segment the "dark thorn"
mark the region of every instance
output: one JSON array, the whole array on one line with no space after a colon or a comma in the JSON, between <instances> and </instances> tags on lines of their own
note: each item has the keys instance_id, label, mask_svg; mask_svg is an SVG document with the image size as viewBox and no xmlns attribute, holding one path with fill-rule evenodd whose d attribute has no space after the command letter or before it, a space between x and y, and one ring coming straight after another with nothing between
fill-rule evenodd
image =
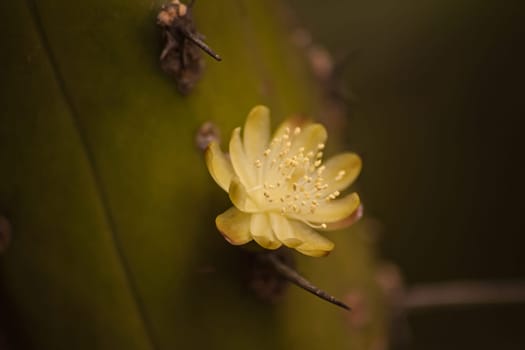
<instances>
[{"instance_id":1,"label":"dark thorn","mask_svg":"<svg viewBox=\"0 0 525 350\"><path fill-rule=\"evenodd\" d=\"M187 38L213 58L218 61L221 61L222 59L219 55L212 50L209 46L200 39L193 34L188 32L184 33L184 34Z\"/></svg>"},{"instance_id":2,"label":"dark thorn","mask_svg":"<svg viewBox=\"0 0 525 350\"><path fill-rule=\"evenodd\" d=\"M261 258L267 262L283 277L294 284L303 289L317 296L322 299L340 307L346 310L351 311L350 307L341 301L338 300L324 291L314 285L309 281L303 277L296 271L281 261L279 259L275 254L271 253L264 253L266 254L261 254Z\"/></svg>"}]
</instances>

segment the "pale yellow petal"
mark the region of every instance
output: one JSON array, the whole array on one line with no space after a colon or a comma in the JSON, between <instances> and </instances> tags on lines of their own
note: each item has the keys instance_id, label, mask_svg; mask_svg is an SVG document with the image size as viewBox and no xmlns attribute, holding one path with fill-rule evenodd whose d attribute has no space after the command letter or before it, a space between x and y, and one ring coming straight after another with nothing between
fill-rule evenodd
<instances>
[{"instance_id":1,"label":"pale yellow petal","mask_svg":"<svg viewBox=\"0 0 525 350\"><path fill-rule=\"evenodd\" d=\"M248 187L252 187L254 183L255 179L255 164L252 162L250 162L245 152L240 135L240 128L236 128L233 132L230 141L229 145L230 157L233 168L236 174L244 185Z\"/></svg>"},{"instance_id":2,"label":"pale yellow petal","mask_svg":"<svg viewBox=\"0 0 525 350\"><path fill-rule=\"evenodd\" d=\"M260 105L255 107L250 111L245 124L243 136L244 147L247 157L253 164L257 159L262 160L263 154L265 150L268 146L270 133L270 110L265 106Z\"/></svg>"},{"instance_id":3,"label":"pale yellow petal","mask_svg":"<svg viewBox=\"0 0 525 350\"><path fill-rule=\"evenodd\" d=\"M294 248L303 254L311 256L318 257L327 255L334 247L334 243L327 239L305 224L296 221L292 221L291 225L295 233L304 243Z\"/></svg>"},{"instance_id":4,"label":"pale yellow petal","mask_svg":"<svg viewBox=\"0 0 525 350\"><path fill-rule=\"evenodd\" d=\"M310 124L304 127L298 135L295 135L290 154L295 154L303 146L306 154L309 151L316 151L319 144L325 144L327 137L327 133L325 128L323 125L315 123L316 124ZM293 135L294 130L292 130Z\"/></svg>"},{"instance_id":5,"label":"pale yellow petal","mask_svg":"<svg viewBox=\"0 0 525 350\"><path fill-rule=\"evenodd\" d=\"M298 118L289 118L285 120L277 127L277 128L272 137L272 139L274 139L280 137L284 134L288 128L289 132L293 132L295 128L295 127L302 126L306 126L307 124L305 121Z\"/></svg>"},{"instance_id":6,"label":"pale yellow petal","mask_svg":"<svg viewBox=\"0 0 525 350\"><path fill-rule=\"evenodd\" d=\"M263 213L257 213L251 215L250 232L253 238L258 244L264 248L269 249L276 249L281 246L281 242L277 239L273 233L269 218L267 214Z\"/></svg>"},{"instance_id":7,"label":"pale yellow petal","mask_svg":"<svg viewBox=\"0 0 525 350\"><path fill-rule=\"evenodd\" d=\"M325 229L322 229L322 231L326 231L337 230L345 228L350 226L361 219L363 215L364 209L362 203L352 214L345 218L339 221L328 223Z\"/></svg>"},{"instance_id":8,"label":"pale yellow petal","mask_svg":"<svg viewBox=\"0 0 525 350\"><path fill-rule=\"evenodd\" d=\"M361 171L362 160L356 153L344 153L335 156L327 160L325 164L325 170L322 175L329 187L324 191L328 194L333 192L343 190L353 183Z\"/></svg>"},{"instance_id":9,"label":"pale yellow petal","mask_svg":"<svg viewBox=\"0 0 525 350\"><path fill-rule=\"evenodd\" d=\"M218 229L228 242L233 245L241 245L247 243L252 240L250 233L250 224L251 214L243 213L236 208L232 207L217 217L215 221Z\"/></svg>"},{"instance_id":10,"label":"pale yellow petal","mask_svg":"<svg viewBox=\"0 0 525 350\"><path fill-rule=\"evenodd\" d=\"M308 250L298 247L294 248L301 253L308 256L315 257L323 257L328 255L331 251L332 250L327 251L321 250Z\"/></svg>"},{"instance_id":11,"label":"pale yellow petal","mask_svg":"<svg viewBox=\"0 0 525 350\"><path fill-rule=\"evenodd\" d=\"M233 204L240 210L244 212L252 213L258 211L256 205L248 194L247 195L246 189L240 181L238 177L234 176L231 180L229 190L228 189L229 196Z\"/></svg>"},{"instance_id":12,"label":"pale yellow petal","mask_svg":"<svg viewBox=\"0 0 525 350\"><path fill-rule=\"evenodd\" d=\"M212 177L218 185L226 191L228 191L230 184L231 179L233 175L233 169L230 161L222 151L220 150L219 145L215 142L211 142L208 146L205 152L205 158L206 164L210 173Z\"/></svg>"},{"instance_id":13,"label":"pale yellow petal","mask_svg":"<svg viewBox=\"0 0 525 350\"><path fill-rule=\"evenodd\" d=\"M318 206L314 213L309 213L296 218L303 220L314 223L330 223L339 221L344 219L351 215L360 205L360 199L356 192L339 199L332 200L328 202L324 202Z\"/></svg>"},{"instance_id":14,"label":"pale yellow petal","mask_svg":"<svg viewBox=\"0 0 525 350\"><path fill-rule=\"evenodd\" d=\"M278 240L288 247L294 248L304 242L295 234L295 233L288 219L281 214L271 213L269 216L272 229L274 233Z\"/></svg>"}]
</instances>

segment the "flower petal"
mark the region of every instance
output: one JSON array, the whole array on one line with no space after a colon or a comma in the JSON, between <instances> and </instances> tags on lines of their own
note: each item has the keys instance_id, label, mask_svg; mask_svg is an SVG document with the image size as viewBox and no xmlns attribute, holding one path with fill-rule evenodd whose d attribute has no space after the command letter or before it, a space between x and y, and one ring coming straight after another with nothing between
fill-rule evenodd
<instances>
[{"instance_id":1,"label":"flower petal","mask_svg":"<svg viewBox=\"0 0 525 350\"><path fill-rule=\"evenodd\" d=\"M211 175L217 184L227 192L230 185L230 182L233 175L233 169L230 160L226 156L220 149L219 145L215 142L211 142L206 149L205 154L205 158L206 164Z\"/></svg>"},{"instance_id":2,"label":"flower petal","mask_svg":"<svg viewBox=\"0 0 525 350\"><path fill-rule=\"evenodd\" d=\"M304 254L310 256L319 257L327 255L334 247L334 243L327 239L305 224L296 221L292 221L291 225L297 237L299 237L304 243L296 247L295 249Z\"/></svg>"},{"instance_id":3,"label":"flower petal","mask_svg":"<svg viewBox=\"0 0 525 350\"><path fill-rule=\"evenodd\" d=\"M343 190L351 184L352 184L359 174L361 170L362 160L356 153L344 153L335 156L327 160L325 164L325 170L322 175L329 187L324 191L328 194L336 191Z\"/></svg>"},{"instance_id":4,"label":"flower petal","mask_svg":"<svg viewBox=\"0 0 525 350\"><path fill-rule=\"evenodd\" d=\"M316 151L319 144L325 144L327 137L327 132L324 126L320 124L314 123L316 124L310 124L304 127L299 134L294 136L294 140L289 154L294 154L300 149L298 148L304 147L306 153L309 151ZM294 130L291 130L293 135Z\"/></svg>"},{"instance_id":5,"label":"flower petal","mask_svg":"<svg viewBox=\"0 0 525 350\"><path fill-rule=\"evenodd\" d=\"M233 132L230 141L229 145L230 157L233 168L240 180L244 185L248 187L252 187L254 183L255 177L255 165L251 162L246 155L243 144L241 140L240 133L240 128L236 128Z\"/></svg>"},{"instance_id":6,"label":"flower petal","mask_svg":"<svg viewBox=\"0 0 525 350\"><path fill-rule=\"evenodd\" d=\"M321 230L324 231L329 231L342 229L350 226L361 219L363 215L364 210L362 204L360 204L358 208L350 215L342 220L330 223L328 223L326 228Z\"/></svg>"},{"instance_id":7,"label":"flower petal","mask_svg":"<svg viewBox=\"0 0 525 350\"><path fill-rule=\"evenodd\" d=\"M256 205L247 193L244 185L240 182L239 178L234 176L231 180L230 186L228 192L231 200L234 205L240 210L244 212L251 213L258 211Z\"/></svg>"},{"instance_id":8,"label":"flower petal","mask_svg":"<svg viewBox=\"0 0 525 350\"><path fill-rule=\"evenodd\" d=\"M289 118L285 120L278 126L278 127L272 136L272 140L276 138L280 137L284 134L286 129L288 129L291 133L296 128L294 127L301 126L299 127L305 126L309 124L306 120L298 118Z\"/></svg>"},{"instance_id":9,"label":"flower petal","mask_svg":"<svg viewBox=\"0 0 525 350\"><path fill-rule=\"evenodd\" d=\"M349 216L359 207L360 201L359 196L355 192L340 199L332 200L318 206L314 213L309 213L295 218L299 220L305 220L314 223L330 223L339 221Z\"/></svg>"},{"instance_id":10,"label":"flower petal","mask_svg":"<svg viewBox=\"0 0 525 350\"><path fill-rule=\"evenodd\" d=\"M261 246L267 249L276 249L281 246L281 242L277 239L273 233L269 219L267 214L263 213L263 214L256 213L251 215L250 232L254 240Z\"/></svg>"},{"instance_id":11,"label":"flower petal","mask_svg":"<svg viewBox=\"0 0 525 350\"><path fill-rule=\"evenodd\" d=\"M270 110L265 106L260 105L255 107L250 111L245 124L243 136L244 147L247 157L253 165L256 159L262 159L263 153L268 146L270 134Z\"/></svg>"},{"instance_id":12,"label":"flower petal","mask_svg":"<svg viewBox=\"0 0 525 350\"><path fill-rule=\"evenodd\" d=\"M270 213L269 216L272 229L274 233L278 240L288 247L294 248L303 243L303 242L294 232L287 218L280 214Z\"/></svg>"},{"instance_id":13,"label":"flower petal","mask_svg":"<svg viewBox=\"0 0 525 350\"><path fill-rule=\"evenodd\" d=\"M233 245L241 245L247 243L252 240L250 233L250 224L251 214L244 213L233 207L232 207L218 216L215 221L218 229L228 242Z\"/></svg>"},{"instance_id":14,"label":"flower petal","mask_svg":"<svg viewBox=\"0 0 525 350\"><path fill-rule=\"evenodd\" d=\"M308 250L298 247L297 246L296 250L305 255L313 257L323 257L328 255L331 251L332 250L327 251L321 250Z\"/></svg>"}]
</instances>

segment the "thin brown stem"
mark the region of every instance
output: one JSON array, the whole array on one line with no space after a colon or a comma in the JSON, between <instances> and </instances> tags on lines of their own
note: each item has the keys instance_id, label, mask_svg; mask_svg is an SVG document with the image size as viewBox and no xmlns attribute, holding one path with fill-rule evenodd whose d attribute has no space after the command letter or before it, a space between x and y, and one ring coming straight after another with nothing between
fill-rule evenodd
<instances>
[{"instance_id":1,"label":"thin brown stem","mask_svg":"<svg viewBox=\"0 0 525 350\"><path fill-rule=\"evenodd\" d=\"M496 304L525 303L525 281L508 282L498 282L484 281L480 282L472 281L460 281L456 282L447 282L416 286L412 287L407 290L403 300L403 307L408 311L440 307L469 305Z\"/></svg>"},{"instance_id":2,"label":"thin brown stem","mask_svg":"<svg viewBox=\"0 0 525 350\"><path fill-rule=\"evenodd\" d=\"M335 298L323 290L319 288L314 285L309 281L303 277L296 271L292 268L281 261L275 254L271 253L261 254L261 258L267 262L283 277L294 284L303 289L315 295L320 298L344 309L350 311L351 309L350 307L341 301Z\"/></svg>"}]
</instances>

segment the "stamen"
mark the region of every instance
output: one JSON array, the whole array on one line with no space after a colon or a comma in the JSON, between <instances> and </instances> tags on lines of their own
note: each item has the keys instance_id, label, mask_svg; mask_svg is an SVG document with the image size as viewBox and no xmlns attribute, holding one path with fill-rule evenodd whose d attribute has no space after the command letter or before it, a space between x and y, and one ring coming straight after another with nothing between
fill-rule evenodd
<instances>
[{"instance_id":1,"label":"stamen","mask_svg":"<svg viewBox=\"0 0 525 350\"><path fill-rule=\"evenodd\" d=\"M269 145L261 154L260 158L254 161L255 167L262 168L260 178L264 183L262 187L263 197L267 203L281 203L271 209L279 211L283 215L292 215L299 218L309 212L314 214L322 200L330 201L339 195L338 190L327 195L325 191L328 185L322 175L327 169L322 163L324 143L320 143L312 150L295 143L294 137L301 133L301 129L297 127L292 131L287 127L279 137L272 140ZM326 228L326 223L314 224L306 222L311 228ZM345 174L341 171L337 174L336 179L342 179Z\"/></svg>"},{"instance_id":2,"label":"stamen","mask_svg":"<svg viewBox=\"0 0 525 350\"><path fill-rule=\"evenodd\" d=\"M344 176L346 173L346 171L345 170L341 170L341 172L340 170L335 178L336 181L340 181Z\"/></svg>"},{"instance_id":3,"label":"stamen","mask_svg":"<svg viewBox=\"0 0 525 350\"><path fill-rule=\"evenodd\" d=\"M318 225L316 225L310 222L305 220L300 220L304 223L310 227L316 229L326 229L327 227L326 223L322 223Z\"/></svg>"},{"instance_id":4,"label":"stamen","mask_svg":"<svg viewBox=\"0 0 525 350\"><path fill-rule=\"evenodd\" d=\"M334 192L327 196L326 199L328 201L332 200L336 198L340 195L340 192L338 191L334 191Z\"/></svg>"}]
</instances>

